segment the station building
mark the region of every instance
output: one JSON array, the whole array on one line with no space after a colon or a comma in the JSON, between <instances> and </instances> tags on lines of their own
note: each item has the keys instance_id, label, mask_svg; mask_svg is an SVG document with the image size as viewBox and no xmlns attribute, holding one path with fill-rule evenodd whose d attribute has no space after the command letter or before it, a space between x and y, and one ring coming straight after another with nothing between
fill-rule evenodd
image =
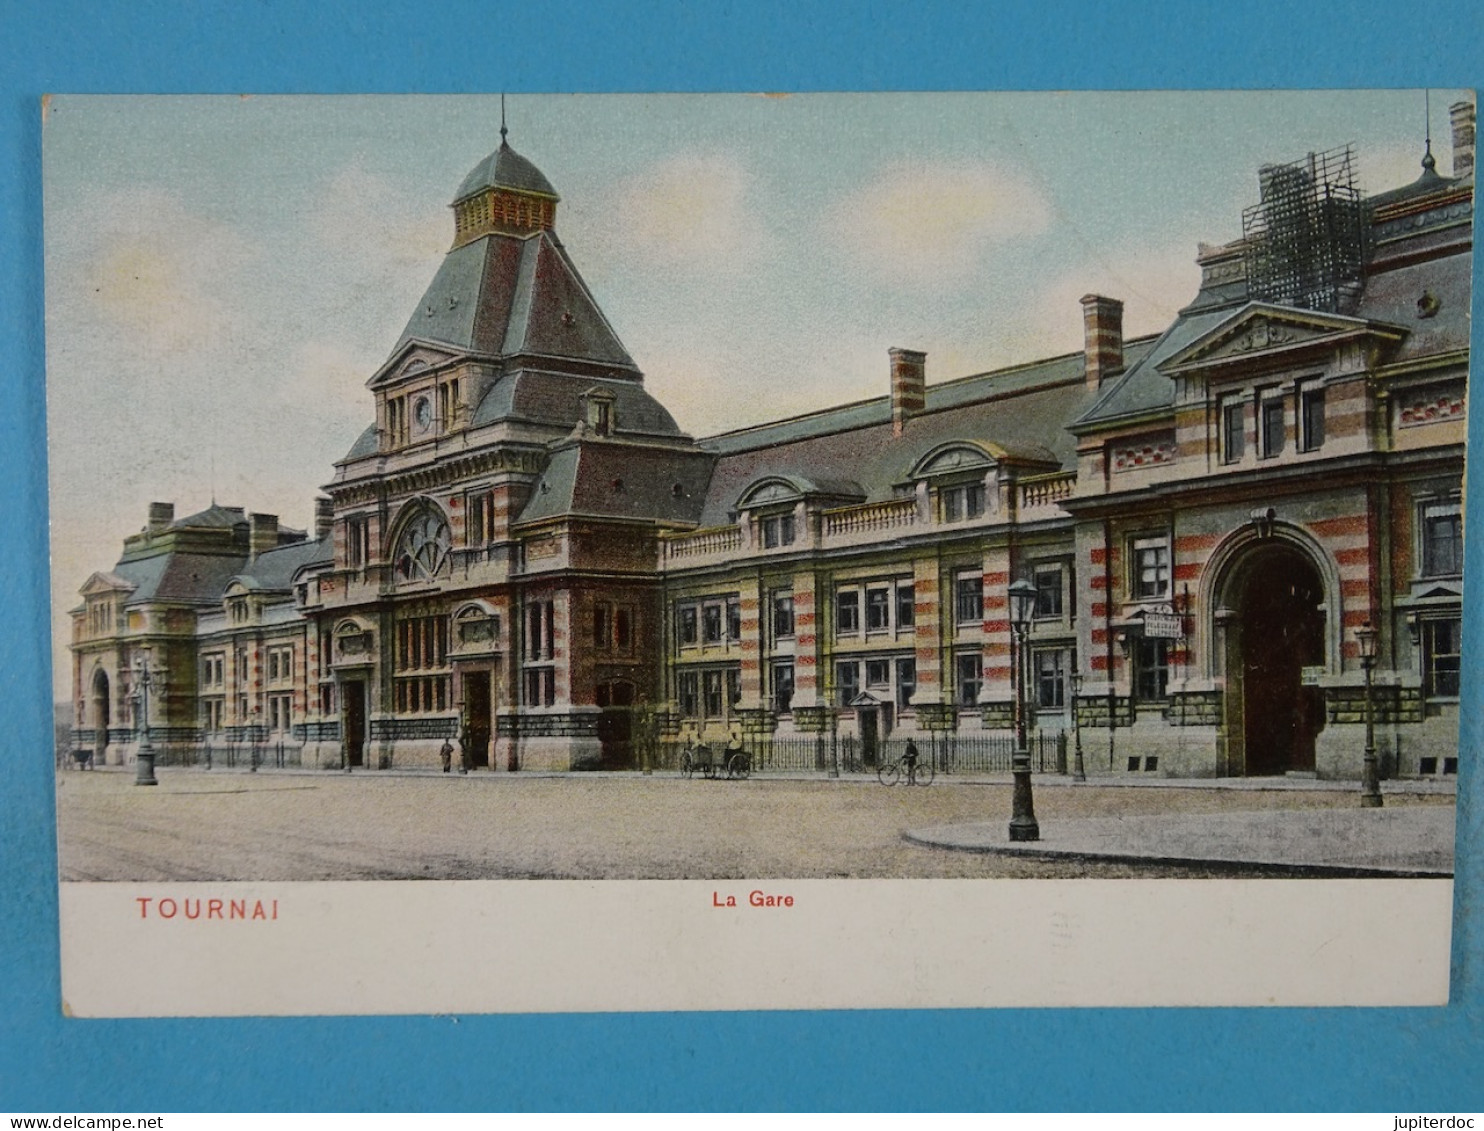
<instances>
[{"instance_id":1,"label":"station building","mask_svg":"<svg viewBox=\"0 0 1484 1131\"><path fill-rule=\"evenodd\" d=\"M135 751L142 665L150 666L150 739L185 761L246 745L297 764L339 767L435 764L444 739L461 736L476 767L502 771L634 766L640 732L714 740L848 732L869 752L889 736L1007 732L1019 686L1040 729L1079 729L1091 772L1187 776L1360 775L1366 691L1356 629L1377 630L1372 701L1385 772L1409 777L1456 773L1461 640L1462 508L1472 242L1474 106L1454 105L1452 176L1439 175L1429 149L1415 182L1368 198L1356 190L1348 149L1263 168L1239 241L1198 249L1201 287L1162 334L1125 339L1117 299L1083 298L1084 351L932 384L925 352L889 350L882 397L696 441L657 402L554 231L559 194L505 142L469 174L453 200L454 242L384 365L368 381L375 419L336 467L307 532L221 505L182 519L157 502L113 569L92 575L73 614L74 749L117 763ZM1006 587L1019 578L1036 587L1035 618L1023 653L1013 644Z\"/></svg>"}]
</instances>

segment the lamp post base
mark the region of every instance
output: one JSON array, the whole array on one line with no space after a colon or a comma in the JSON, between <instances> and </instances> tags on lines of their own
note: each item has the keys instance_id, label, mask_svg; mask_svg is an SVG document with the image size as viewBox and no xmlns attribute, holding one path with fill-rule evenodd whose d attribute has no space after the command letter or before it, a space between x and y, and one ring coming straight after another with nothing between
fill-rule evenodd
<instances>
[{"instance_id":1,"label":"lamp post base","mask_svg":"<svg viewBox=\"0 0 1484 1131\"><path fill-rule=\"evenodd\" d=\"M1383 800L1380 788L1378 766L1375 756L1368 751L1363 763L1362 778L1361 807L1370 808L1383 807Z\"/></svg>"},{"instance_id":2,"label":"lamp post base","mask_svg":"<svg viewBox=\"0 0 1484 1131\"><path fill-rule=\"evenodd\" d=\"M1013 772L1012 816L1009 826L1009 838L1011 842L1039 841L1039 826L1034 814L1030 770L1017 768Z\"/></svg>"},{"instance_id":3,"label":"lamp post base","mask_svg":"<svg viewBox=\"0 0 1484 1131\"><path fill-rule=\"evenodd\" d=\"M154 786L158 784L154 774L155 754L151 751L140 751L136 757L136 778L134 784L138 786Z\"/></svg>"}]
</instances>

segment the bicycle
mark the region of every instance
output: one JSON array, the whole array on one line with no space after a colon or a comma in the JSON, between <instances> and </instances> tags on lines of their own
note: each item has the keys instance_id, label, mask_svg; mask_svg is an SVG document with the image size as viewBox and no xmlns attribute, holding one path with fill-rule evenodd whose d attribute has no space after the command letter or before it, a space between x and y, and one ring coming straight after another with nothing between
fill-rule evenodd
<instances>
[{"instance_id":1,"label":"bicycle","mask_svg":"<svg viewBox=\"0 0 1484 1131\"><path fill-rule=\"evenodd\" d=\"M909 761L905 756L881 765L878 770L878 779L883 786L893 786L904 777L908 785L928 786L932 783L935 773L931 759L914 758Z\"/></svg>"}]
</instances>

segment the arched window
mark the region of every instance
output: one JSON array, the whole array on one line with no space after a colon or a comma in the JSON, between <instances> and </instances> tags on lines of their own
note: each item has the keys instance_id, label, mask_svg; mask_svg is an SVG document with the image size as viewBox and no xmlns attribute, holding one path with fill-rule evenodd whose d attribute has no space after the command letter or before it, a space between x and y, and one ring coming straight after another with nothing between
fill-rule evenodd
<instances>
[{"instance_id":1,"label":"arched window","mask_svg":"<svg viewBox=\"0 0 1484 1131\"><path fill-rule=\"evenodd\" d=\"M448 524L440 510L430 504L425 503L404 525L396 543L393 560L398 580L405 581L430 580L438 576L447 566L451 539Z\"/></svg>"}]
</instances>

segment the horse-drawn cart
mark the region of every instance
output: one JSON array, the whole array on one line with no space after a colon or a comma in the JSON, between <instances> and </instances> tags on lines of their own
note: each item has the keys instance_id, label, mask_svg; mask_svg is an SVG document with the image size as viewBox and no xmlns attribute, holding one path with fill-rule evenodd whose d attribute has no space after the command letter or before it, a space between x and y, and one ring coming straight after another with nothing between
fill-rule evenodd
<instances>
[{"instance_id":1,"label":"horse-drawn cart","mask_svg":"<svg viewBox=\"0 0 1484 1131\"><path fill-rule=\"evenodd\" d=\"M744 780L750 776L752 762L745 750L726 748L718 758L707 745L702 744L688 747L682 751L680 761L680 772L687 780L698 773L707 779Z\"/></svg>"}]
</instances>

